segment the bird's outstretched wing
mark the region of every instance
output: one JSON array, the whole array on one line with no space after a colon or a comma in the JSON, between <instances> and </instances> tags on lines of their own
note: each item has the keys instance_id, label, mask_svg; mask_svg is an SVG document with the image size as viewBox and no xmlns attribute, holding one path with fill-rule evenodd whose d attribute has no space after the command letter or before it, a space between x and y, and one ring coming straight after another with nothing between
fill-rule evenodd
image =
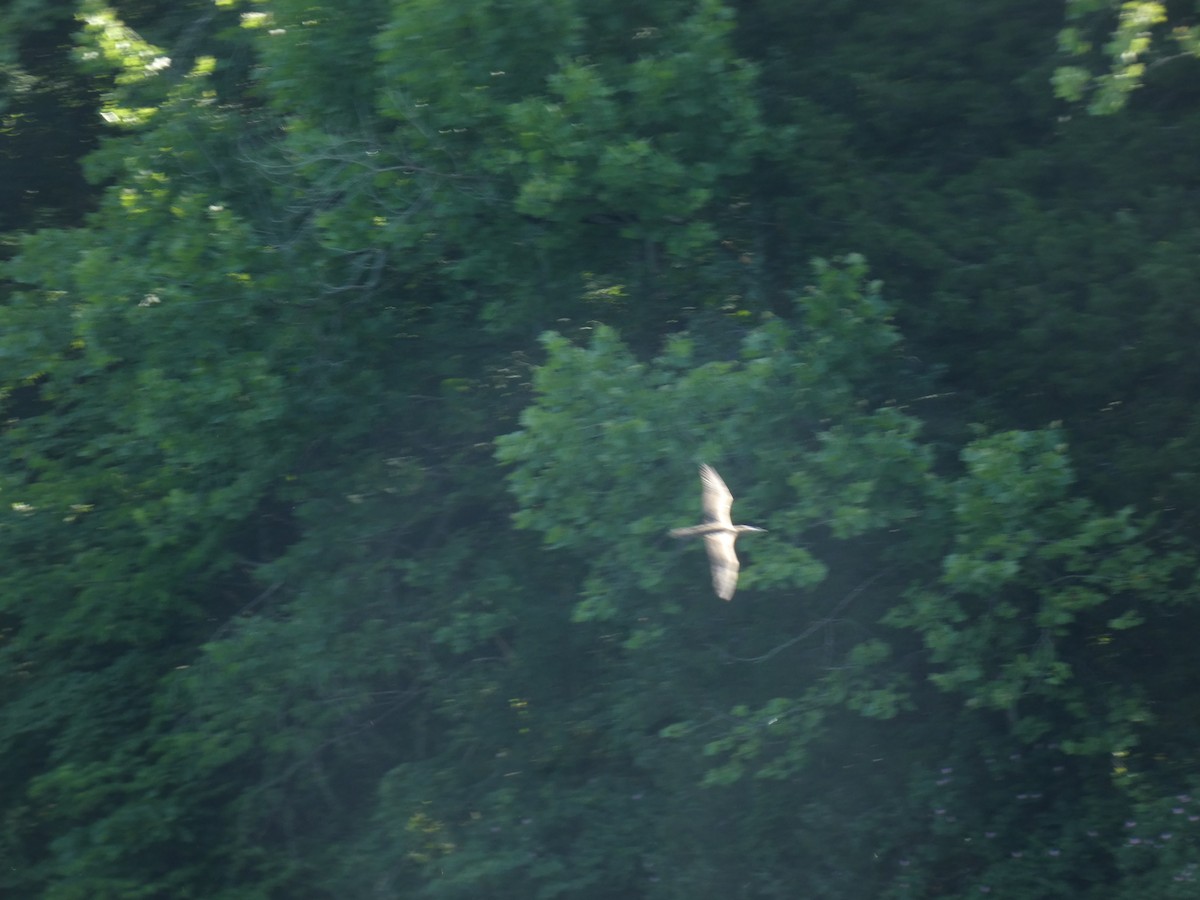
<instances>
[{"instance_id":1,"label":"bird's outstretched wing","mask_svg":"<svg viewBox=\"0 0 1200 900\"><path fill-rule=\"evenodd\" d=\"M731 512L733 498L731 493L718 473L710 465L704 464L699 467L702 484L702 501L706 516L709 520L719 522L726 525L732 525ZM736 579L736 558L734 558L734 571ZM729 549L732 557L732 542Z\"/></svg>"},{"instance_id":2,"label":"bird's outstretched wing","mask_svg":"<svg viewBox=\"0 0 1200 900\"><path fill-rule=\"evenodd\" d=\"M714 592L725 601L731 600L736 588L740 566L734 547L736 535L728 533L716 533L704 535L705 545L710 564Z\"/></svg>"}]
</instances>

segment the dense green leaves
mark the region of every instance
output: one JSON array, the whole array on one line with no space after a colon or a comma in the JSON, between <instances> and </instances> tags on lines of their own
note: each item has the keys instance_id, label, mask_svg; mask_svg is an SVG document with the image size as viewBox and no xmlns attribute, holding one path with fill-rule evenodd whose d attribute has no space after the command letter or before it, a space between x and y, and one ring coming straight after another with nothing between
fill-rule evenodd
<instances>
[{"instance_id":1,"label":"dense green leaves","mask_svg":"<svg viewBox=\"0 0 1200 900\"><path fill-rule=\"evenodd\" d=\"M1041 0L809 4L704 0L333 3L292 0L84 0L61 7L17 1L0 12L3 272L0 301L0 752L0 893L51 898L634 897L1187 897L1196 889L1200 694L1191 638L1197 623L1194 197L1196 114L1190 22L1158 3L1071 3L1067 14ZM736 519L769 529L739 540L742 575L732 604L714 598L702 545L665 536L700 515L697 463L717 465L734 491ZM1110 109L1147 84L1120 117L1072 117L1050 84L1060 93Z\"/></svg>"},{"instance_id":2,"label":"dense green leaves","mask_svg":"<svg viewBox=\"0 0 1200 900\"><path fill-rule=\"evenodd\" d=\"M1173 24L1169 31L1163 27L1168 21L1167 4L1153 0L1131 0L1127 2L1086 0L1070 0L1067 5L1069 24L1059 34L1059 47L1063 53L1073 57L1092 57L1099 48L1110 70L1096 75L1085 65L1062 65L1054 75L1055 94L1066 100L1078 101L1090 93L1088 111L1094 114L1110 114L1124 108L1131 92L1142 86L1147 70L1146 60L1152 60L1151 65L1174 63L1182 69L1179 60L1200 57L1200 29L1190 22ZM1097 22L1105 12L1110 15L1115 11L1115 21L1104 43L1098 47L1089 38L1098 32ZM1169 40L1170 50L1162 50L1164 39Z\"/></svg>"}]
</instances>

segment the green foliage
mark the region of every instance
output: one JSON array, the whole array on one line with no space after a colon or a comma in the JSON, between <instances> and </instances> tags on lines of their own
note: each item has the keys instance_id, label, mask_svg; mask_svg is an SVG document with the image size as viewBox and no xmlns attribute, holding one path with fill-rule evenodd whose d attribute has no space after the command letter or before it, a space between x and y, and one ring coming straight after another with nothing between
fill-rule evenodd
<instances>
[{"instance_id":1,"label":"green foliage","mask_svg":"<svg viewBox=\"0 0 1200 900\"><path fill-rule=\"evenodd\" d=\"M523 430L498 441L500 461L520 465L509 480L522 508L515 523L543 532L547 545L586 553L597 576L576 615L582 619L614 617L631 590L663 591L664 558L646 538L664 533L682 514L665 509L662 497L691 485L686 461L740 459L759 466L759 483L794 486L797 494L777 520L768 515L773 535L796 536L819 522L847 535L878 529L912 515L929 456L913 441L916 425L895 408L863 409L855 390L873 374L863 360L894 345L897 339L875 285L862 286L862 261L851 258L844 268L818 264L819 283L797 300L806 328L799 334L774 317L743 336L739 361L694 362L694 344L684 337L674 338L653 365L638 364L609 327L598 327L587 350L578 348L556 333L543 338L550 359L535 374L534 387L542 399L522 415ZM776 586L807 587L823 578L823 568L808 553L783 551L787 561L765 567L762 578ZM792 436L791 453L806 464L799 467L777 450L782 435ZM773 537L757 542L757 549L769 546Z\"/></svg>"},{"instance_id":2,"label":"green foliage","mask_svg":"<svg viewBox=\"0 0 1200 900\"><path fill-rule=\"evenodd\" d=\"M500 440L500 459L517 467L509 481L522 506L515 523L542 532L550 548L572 551L593 571L575 614L578 621L648 619L679 614L673 581L652 536L679 520L657 514L670 490L657 473L683 459L738 460L757 469L749 484L787 484L796 494L770 493L770 537L744 547L750 559L738 600L757 591L778 622L782 598L802 590L808 601L840 579L837 557L902 567L911 580L900 602L886 603L885 584L897 590L904 582L886 569L855 603L859 625L880 624L817 670L793 669L774 688L790 685L798 692L754 705L735 702L717 736L695 714L664 728L661 734L717 760L700 781L709 787L733 786L748 775L775 780L804 779L820 750L854 714L888 724L937 702L924 685L960 696L958 729L994 729L997 712L1008 740L1018 749L1044 745L1052 733L1065 757L1101 762L1155 738L1153 702L1134 673L1140 641L1131 640L1151 607L1195 602L1186 584L1197 568L1193 555L1154 535L1154 523L1125 510L1108 516L1071 493L1075 481L1060 432L982 434L962 449L962 474L935 475L933 450L921 442L917 423L894 406L873 407L858 396L880 377L880 348L896 344L876 287L864 285L858 259L846 267L817 266L822 279L802 300L807 328L798 334L772 318L745 335L739 362L693 363L693 342L677 336L653 364L637 363L609 329L599 328L585 350L554 334L545 339L549 359L533 380L539 401L522 415L523 430ZM630 653L669 653L666 631L650 627L654 639L627 641ZM916 636L924 646L921 665L898 669L895 661ZM1104 670L1116 679L1104 692L1090 691L1078 673ZM923 532L868 552L865 540L909 530ZM763 662L806 636L797 622L798 637L751 661ZM838 605L806 634L833 628ZM1007 869L986 877L1016 883L1025 877ZM789 397L788 410L772 414L772 396ZM987 815L1003 816L1005 800L997 797ZM852 339L834 334L853 322ZM763 502L752 490L745 505Z\"/></svg>"},{"instance_id":3,"label":"green foliage","mask_svg":"<svg viewBox=\"0 0 1200 900\"><path fill-rule=\"evenodd\" d=\"M47 4L40 0L14 0L0 9L0 231L77 221L93 199L80 174L79 159L94 143L98 120L91 106L94 93L93 85L68 65L73 47L70 35L74 25L69 4ZM5 241L3 259L12 254Z\"/></svg>"},{"instance_id":4,"label":"green foliage","mask_svg":"<svg viewBox=\"0 0 1200 900\"><path fill-rule=\"evenodd\" d=\"M1194 887L1197 722L1195 504L1194 203L1195 90L1164 55L1160 4L1127 4L1113 31L1109 2L1075 3L1060 48L1082 67L1059 75L1060 90L1113 104L1144 79L1148 88L1119 118L1062 117L1049 88L1062 10L1038 0L957 4L642 2L85 2L72 6L15 2L0 12L0 158L5 256L0 322L0 661L3 665L0 893L53 898L620 897L1186 897ZM738 543L745 569L731 605L712 597L702 545L664 535L700 515L696 463L716 464L737 496L737 519L769 528Z\"/></svg>"},{"instance_id":5,"label":"green foliage","mask_svg":"<svg viewBox=\"0 0 1200 900\"><path fill-rule=\"evenodd\" d=\"M949 489L954 509L954 545L944 560L939 586L914 590L888 614L887 622L919 631L937 668L929 677L939 688L964 694L967 708L1004 711L1019 734L1040 740L1052 727L1063 745L1083 754L1124 751L1152 715L1139 687L1132 681L1117 683L1098 697L1078 683L1076 672L1119 665L1122 648L1119 632L1142 625L1142 612L1154 604L1190 602L1177 586L1196 566L1191 554L1150 553L1145 546L1153 523L1134 521L1129 510L1105 517L1084 502L1065 496L1072 477L1056 434L1009 433L977 440L962 453L968 473ZM1077 718L1078 736L1065 723Z\"/></svg>"},{"instance_id":6,"label":"green foliage","mask_svg":"<svg viewBox=\"0 0 1200 900\"><path fill-rule=\"evenodd\" d=\"M1159 27L1168 22L1167 5L1156 0L1131 0L1127 2L1087 0L1072 0L1067 5L1068 20L1085 26L1070 25L1059 32L1059 48L1062 53L1076 57L1093 56L1093 43L1083 36L1095 30L1093 24L1101 13L1117 12L1115 24L1102 47L1103 59L1110 67L1108 72L1095 75L1086 66L1074 65L1061 66L1056 70L1053 81L1056 97L1076 103L1089 94L1088 111L1095 115L1111 114L1123 109L1131 92L1143 85L1147 69L1145 60L1159 54L1150 53L1165 39ZM1158 62L1170 62L1181 57L1200 57L1200 28L1178 25L1171 29L1169 38L1180 52L1170 57L1159 57Z\"/></svg>"}]
</instances>

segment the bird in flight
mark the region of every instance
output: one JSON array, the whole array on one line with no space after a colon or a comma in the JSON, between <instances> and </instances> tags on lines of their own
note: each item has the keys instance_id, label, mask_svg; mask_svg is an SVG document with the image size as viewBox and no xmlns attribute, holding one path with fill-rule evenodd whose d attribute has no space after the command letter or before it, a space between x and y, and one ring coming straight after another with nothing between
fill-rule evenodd
<instances>
[{"instance_id":1,"label":"bird in flight","mask_svg":"<svg viewBox=\"0 0 1200 900\"><path fill-rule=\"evenodd\" d=\"M699 468L702 485L702 500L706 521L702 524L688 527L672 529L669 533L675 539L703 535L711 569L714 591L722 600L729 601L735 592L740 566L734 547L738 534L753 532L765 532L765 529L744 525L732 525L731 513L733 496L720 476L711 466L704 464Z\"/></svg>"}]
</instances>

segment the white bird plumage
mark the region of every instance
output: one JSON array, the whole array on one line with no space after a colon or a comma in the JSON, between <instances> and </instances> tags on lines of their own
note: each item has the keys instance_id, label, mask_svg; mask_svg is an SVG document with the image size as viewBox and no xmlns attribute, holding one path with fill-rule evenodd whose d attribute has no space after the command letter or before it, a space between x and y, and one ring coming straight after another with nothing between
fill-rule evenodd
<instances>
[{"instance_id":1,"label":"white bird plumage","mask_svg":"<svg viewBox=\"0 0 1200 900\"><path fill-rule=\"evenodd\" d=\"M704 524L673 529L668 533L675 538L703 536L711 570L714 590L718 597L726 601L731 600L736 588L740 566L734 547L738 534L752 532L764 532L765 529L744 525L733 525L731 515L733 496L717 471L706 463L699 468L702 485L702 499L706 520Z\"/></svg>"}]
</instances>

